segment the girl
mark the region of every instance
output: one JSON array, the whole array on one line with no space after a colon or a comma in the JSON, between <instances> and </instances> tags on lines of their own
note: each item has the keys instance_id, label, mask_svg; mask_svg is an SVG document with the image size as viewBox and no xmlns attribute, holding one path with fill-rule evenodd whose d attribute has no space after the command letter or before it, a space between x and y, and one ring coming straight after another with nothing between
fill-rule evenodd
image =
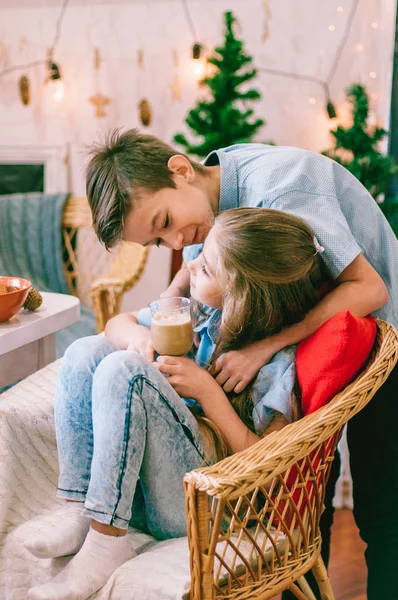
<instances>
[{"instance_id":1,"label":"girl","mask_svg":"<svg viewBox=\"0 0 398 600\"><path fill-rule=\"evenodd\" d=\"M293 391L295 383L295 347L278 352L261 370L249 389L240 394L233 377L219 379L223 353L238 350L300 321L318 301L318 290L322 281L320 251L311 229L299 219L276 210L251 208L227 211L218 216L199 256L189 263L191 295L202 307L203 316L195 329L200 337L199 347L194 352L195 359L161 356L153 363L154 352L151 342L149 309L116 317L107 324L105 335L78 339L66 352L60 370L55 409L55 417L60 467L58 495L68 501L64 515L56 530L29 542L28 549L37 557L54 557L77 553L64 570L49 583L29 590L29 598L36 600L83 600L102 587L119 566L134 556L129 537L125 535L129 524L149 532L158 539L186 536L185 501L183 487L183 474L206 462L210 464L230 453L238 452L257 442L263 435L281 427L298 417L300 407Z\"/></svg>"}]
</instances>

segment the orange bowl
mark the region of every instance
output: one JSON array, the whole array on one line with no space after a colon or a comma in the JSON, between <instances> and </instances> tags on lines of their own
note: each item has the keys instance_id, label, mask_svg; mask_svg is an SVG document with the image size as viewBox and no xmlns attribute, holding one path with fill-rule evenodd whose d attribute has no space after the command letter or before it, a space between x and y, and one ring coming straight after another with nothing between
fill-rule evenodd
<instances>
[{"instance_id":1,"label":"orange bowl","mask_svg":"<svg viewBox=\"0 0 398 600\"><path fill-rule=\"evenodd\" d=\"M24 303L31 287L31 283L29 280L18 277L12 277L0 276L0 285L7 286L5 287L12 286L19 288L16 291L0 293L0 323L5 322L18 312Z\"/></svg>"}]
</instances>

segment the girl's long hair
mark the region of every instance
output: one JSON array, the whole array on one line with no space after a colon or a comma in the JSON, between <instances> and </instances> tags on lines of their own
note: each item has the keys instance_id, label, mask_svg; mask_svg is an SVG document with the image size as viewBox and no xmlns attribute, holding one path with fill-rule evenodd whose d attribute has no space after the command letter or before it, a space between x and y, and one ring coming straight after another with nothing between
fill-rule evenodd
<instances>
[{"instance_id":1,"label":"girl's long hair","mask_svg":"<svg viewBox=\"0 0 398 600\"><path fill-rule=\"evenodd\" d=\"M213 374L216 360L222 353L241 349L254 342L277 334L283 329L303 320L305 316L319 301L318 292L323 279L322 262L315 246L314 233L304 221L289 214L277 210L260 208L238 208L221 213L215 220L215 228L218 265L217 273L224 288L221 325L218 339L209 369ZM240 394L227 394L236 412L247 426L254 431L252 415L253 411L252 383ZM199 420L207 429L207 438L210 433L218 460L228 454L228 449L217 427L205 417ZM292 399L293 418L297 419L301 415L297 387Z\"/></svg>"}]
</instances>

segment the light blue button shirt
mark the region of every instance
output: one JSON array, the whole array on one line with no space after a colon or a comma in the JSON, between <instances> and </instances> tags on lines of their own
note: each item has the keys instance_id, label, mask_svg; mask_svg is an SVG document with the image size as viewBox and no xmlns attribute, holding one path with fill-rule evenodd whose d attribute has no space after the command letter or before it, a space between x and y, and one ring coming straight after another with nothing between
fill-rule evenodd
<instances>
[{"instance_id":1,"label":"light blue button shirt","mask_svg":"<svg viewBox=\"0 0 398 600\"><path fill-rule=\"evenodd\" d=\"M253 410L253 420L256 433L261 436L277 411L283 414L288 422L292 422L291 397L295 381L296 372L295 367L295 358L296 346L290 346L275 354L270 362L261 368L252 389L252 393L254 405ZM221 316L221 310L206 308L207 317L194 329L200 334L200 340L198 348L194 350L193 355L195 362L205 368L209 365L216 346ZM138 317L139 324L150 328L152 320L150 308L139 310ZM182 398L189 406L196 403L191 399Z\"/></svg>"},{"instance_id":2,"label":"light blue button shirt","mask_svg":"<svg viewBox=\"0 0 398 600\"><path fill-rule=\"evenodd\" d=\"M361 252L384 280L390 295L389 303L373 313L398 327L398 242L388 222L370 194L352 174L336 162L322 155L294 147L270 146L259 144L239 144L213 152L205 159L204 164L211 165L219 164L221 177L219 211L240 207L261 207L282 210L303 219L311 226L320 244L326 249L321 255L333 278L337 278L340 274ZM184 248L184 259L187 263L201 252L202 244Z\"/></svg>"}]
</instances>

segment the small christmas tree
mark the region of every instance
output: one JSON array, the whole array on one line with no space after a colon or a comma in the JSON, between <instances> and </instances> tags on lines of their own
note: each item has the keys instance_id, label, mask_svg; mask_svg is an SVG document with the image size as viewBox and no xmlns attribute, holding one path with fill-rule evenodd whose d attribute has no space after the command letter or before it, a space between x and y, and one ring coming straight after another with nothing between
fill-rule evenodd
<instances>
[{"instance_id":1,"label":"small christmas tree","mask_svg":"<svg viewBox=\"0 0 398 600\"><path fill-rule=\"evenodd\" d=\"M371 128L368 124L369 110L369 103L367 94L363 86L356 84L347 89L347 95L353 107L353 122L351 127L338 126L336 130L330 131L336 140L334 149L322 152L340 163L356 176L369 191L375 199L386 192L391 177L398 172L398 168L390 157L383 155L377 148L379 142L383 139L387 132L382 128L378 127Z\"/></svg>"},{"instance_id":2,"label":"small christmas tree","mask_svg":"<svg viewBox=\"0 0 398 600\"><path fill-rule=\"evenodd\" d=\"M236 20L231 12L225 12L224 17L226 27L224 45L215 49L214 54L206 60L214 67L214 74L203 79L200 84L208 87L213 96L212 99L199 101L196 106L189 113L185 122L195 133L204 139L201 143L190 143L183 134L179 133L174 138L175 143L184 146L188 154L194 154L201 157L218 148L241 142L249 142L257 131L265 122L261 119L252 118L255 111L247 107L248 103L262 98L259 91L255 89L240 91L241 86L256 77L257 71L249 65L252 61L252 57L244 53L242 42L235 37L233 25Z\"/></svg>"}]
</instances>

